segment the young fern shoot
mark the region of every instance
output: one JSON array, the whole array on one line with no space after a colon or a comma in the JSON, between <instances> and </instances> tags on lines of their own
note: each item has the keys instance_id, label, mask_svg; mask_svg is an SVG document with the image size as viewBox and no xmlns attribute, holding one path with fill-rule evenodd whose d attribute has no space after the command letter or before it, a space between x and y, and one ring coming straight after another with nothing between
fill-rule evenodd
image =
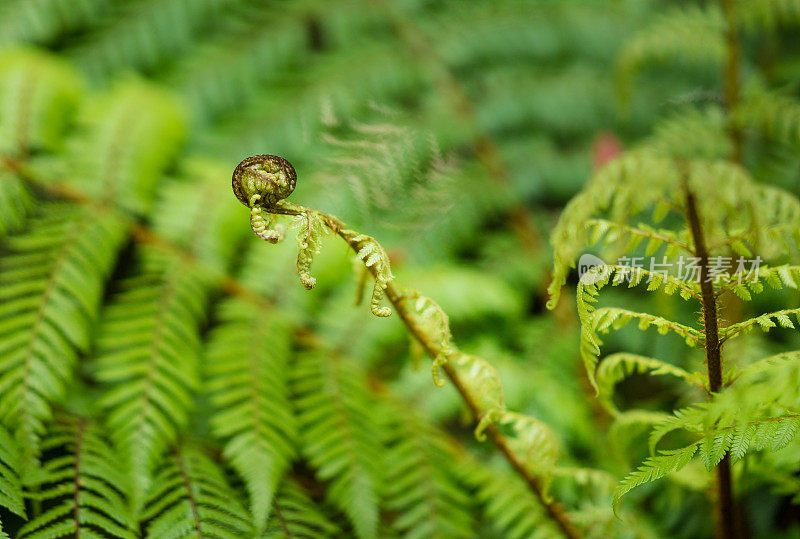
<instances>
[{"instance_id":1,"label":"young fern shoot","mask_svg":"<svg viewBox=\"0 0 800 539\"><path fill-rule=\"evenodd\" d=\"M547 515L566 537L575 538L582 536L561 505L552 499L548 491L550 480L555 470L558 453L558 443L548 427L537 419L506 410L501 383L495 369L483 359L460 352L452 342L447 316L434 301L415 292L402 292L395 283L388 256L382 246L373 238L350 229L334 216L284 200L294 187L294 170L288 162L278 156L260 155L244 159L233 174L233 188L237 198L251 209L251 215L294 216L299 250L296 267L301 284L309 290L317 283L310 273L311 261L321 248L321 237L330 232L336 234L348 244L375 280L369 309L377 317L391 316L391 308L381 305L384 295L398 314L411 335L431 358L434 383L444 385L438 371L442 370L457 390L477 422L475 434L480 441L489 438L540 501ZM253 231L261 238L274 243L274 230L253 225ZM291 178L291 189L286 188L283 178Z\"/></svg>"},{"instance_id":2,"label":"young fern shoot","mask_svg":"<svg viewBox=\"0 0 800 539\"><path fill-rule=\"evenodd\" d=\"M775 288L797 288L799 267L791 265L800 243L800 201L788 192L756 183L742 167L729 161L675 160L644 148L624 155L600 170L566 207L552 235L555 260L549 307L554 309L571 267L584 250L594 244L608 262L583 268L576 290L581 327L581 355L591 383L618 424L633 418L650 417L654 424L650 444L652 456L620 483L614 495L615 509L623 495L635 487L683 468L698 452L707 470L716 469L717 520L721 537L737 537L730 467L751 451L766 449L777 450L791 442L799 424L796 415L787 413L800 396L796 388L781 393L764 381L787 376L786 368L798 370L794 352L753 364L742 372L759 369L746 379L729 375L737 371L723 352L723 344L757 326L766 331L777 325L794 329L800 308L763 314L736 324L727 325L719 309L724 296L734 294L747 302L764 290L764 282ZM634 373L676 377L690 388L702 387L708 400L678 412L661 424L659 414L646 414L644 410L619 411L611 401L615 384ZM662 334L673 333L681 337L688 347L704 351L705 377L661 360L628 353L613 354L600 361L602 337L626 325L635 319L641 331L653 326ZM679 297L702 315L696 324L683 323L652 313L596 304L604 286L646 289L647 293ZM683 428L696 440L688 446L654 452L665 433ZM779 439L766 440L769 428L773 434L776 423L783 425ZM770 268L765 262L781 264Z\"/></svg>"}]
</instances>

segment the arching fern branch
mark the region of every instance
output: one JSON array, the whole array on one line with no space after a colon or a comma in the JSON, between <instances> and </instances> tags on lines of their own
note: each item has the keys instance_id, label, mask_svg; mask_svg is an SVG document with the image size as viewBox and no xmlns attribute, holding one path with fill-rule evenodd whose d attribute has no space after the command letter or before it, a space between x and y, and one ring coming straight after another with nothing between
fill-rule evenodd
<instances>
[{"instance_id":1,"label":"arching fern branch","mask_svg":"<svg viewBox=\"0 0 800 539\"><path fill-rule=\"evenodd\" d=\"M302 223L318 223L344 240L365 264L375 281L371 310L377 316L389 316L389 307L380 307L380 299L384 293L411 334L452 382L479 424L475 434L480 436L484 433L494 443L540 501L551 519L567 537L579 537L580 533L571 522L560 504L550 499L547 490L550 469L542 470L541 463L554 462L549 455L555 452L554 443L541 443L549 438L548 429L538 421L508 412L502 402L502 389L494 369L482 359L463 355L451 344L449 336L429 329L425 323L424 312L415 311L414 305L436 304L426 297L422 302L418 294L404 295L394 283L388 258L379 243L370 237L352 230L336 217L317 210L296 205L285 200L279 200L273 204L265 204L261 210L277 215L298 216ZM298 259L298 272L304 285L309 282L310 250L309 234L299 234L298 239L301 255ZM533 455L518 452L530 447L546 448L546 453ZM249 186L238 182L234 174L234 186L238 194ZM503 435L499 424L507 424L511 431L510 436ZM370 520L363 520L360 536L369 528ZM311 236L322 234L313 226L307 226ZM350 515L356 521L364 516ZM465 368L459 369L459 360ZM245 192L246 197L255 193ZM269 200L266 195L260 200ZM441 309L433 309L442 314Z\"/></svg>"}]
</instances>

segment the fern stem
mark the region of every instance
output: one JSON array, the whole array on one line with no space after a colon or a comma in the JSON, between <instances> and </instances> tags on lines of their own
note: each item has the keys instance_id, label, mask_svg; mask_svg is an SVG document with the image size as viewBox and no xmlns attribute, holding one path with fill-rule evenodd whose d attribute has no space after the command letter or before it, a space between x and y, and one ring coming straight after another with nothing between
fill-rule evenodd
<instances>
[{"instance_id":1,"label":"fern stem","mask_svg":"<svg viewBox=\"0 0 800 539\"><path fill-rule=\"evenodd\" d=\"M726 48L727 55L724 68L723 79L723 89L725 106L728 112L728 128L733 148L732 161L738 164L743 163L744 141L743 131L732 115L738 107L741 97L741 43L735 11L736 7L736 0L721 0L721 6L725 20Z\"/></svg>"},{"instance_id":2,"label":"fern stem","mask_svg":"<svg viewBox=\"0 0 800 539\"><path fill-rule=\"evenodd\" d=\"M578 539L583 536L569 518L561 504L545 497L542 481L530 472L518 456L513 452L504 436L494 424L489 424L484 432L538 499L548 515L568 539ZM439 357L442 351L437 341L426 334L424 330L418 326L404 304L404 297L390 280L385 288L384 293L410 333L432 359ZM286 215L299 215L308 211L316 213L328 228L339 236L357 253L361 245L348 234L349 228L337 218L321 211L294 205L279 204L267 210L271 212ZM483 415L480 404L476 402L452 365L448 362L444 362L441 367L469 409L475 421L479 421ZM375 265L367 267L377 279L377 269Z\"/></svg>"},{"instance_id":3,"label":"fern stem","mask_svg":"<svg viewBox=\"0 0 800 539\"><path fill-rule=\"evenodd\" d=\"M709 258L694 195L687 190L687 216L695 246L695 255L699 260L705 340L705 347L709 384L709 390L712 395L719 392L722 388L721 344L719 335L717 302L712 282L709 278ZM716 467L717 485L716 511L717 515L717 536L723 539L734 539L740 537L736 526L729 454L726 454Z\"/></svg>"},{"instance_id":4,"label":"fern stem","mask_svg":"<svg viewBox=\"0 0 800 539\"><path fill-rule=\"evenodd\" d=\"M173 452L181 479L186 490L188 499L192 514L193 526L199 537L204 537L198 505L190 476L186 467L183 456L180 451L180 449L177 445L173 447Z\"/></svg>"}]
</instances>

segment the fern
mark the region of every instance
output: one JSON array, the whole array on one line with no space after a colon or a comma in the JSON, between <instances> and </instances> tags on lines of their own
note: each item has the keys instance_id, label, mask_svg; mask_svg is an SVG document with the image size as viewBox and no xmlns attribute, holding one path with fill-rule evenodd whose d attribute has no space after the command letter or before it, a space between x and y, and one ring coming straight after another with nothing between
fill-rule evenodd
<instances>
[{"instance_id":1,"label":"fern","mask_svg":"<svg viewBox=\"0 0 800 539\"><path fill-rule=\"evenodd\" d=\"M472 534L473 522L470 500L460 485L452 470L452 455L446 441L428 424L412 413L408 413L398 405L387 410L394 419L390 432L394 433L395 438L387 455L387 509L397 513L392 526L406 537L467 537Z\"/></svg>"},{"instance_id":2,"label":"fern","mask_svg":"<svg viewBox=\"0 0 800 539\"><path fill-rule=\"evenodd\" d=\"M155 475L148 497L147 508L141 517L145 522L146 536L151 538L184 537L199 538L203 537L222 538L253 535L248 513L239 501L237 494L227 482L222 469L199 448L188 444L178 445L166 456Z\"/></svg>"},{"instance_id":3,"label":"fern","mask_svg":"<svg viewBox=\"0 0 800 539\"><path fill-rule=\"evenodd\" d=\"M546 518L541 505L518 478L493 471L484 471L472 474L468 478L477 488L477 497L484 506L484 511L495 533L500 534L505 537L515 538L556 536L560 534Z\"/></svg>"},{"instance_id":4,"label":"fern","mask_svg":"<svg viewBox=\"0 0 800 539\"><path fill-rule=\"evenodd\" d=\"M0 364L0 416L5 424L14 429L19 435L28 458L35 456L38 436L44 432L44 423L51 417L51 402L63 397L66 383L71 379L78 352L87 352L91 342L90 331L96 317L105 281L124 238L124 227L118 218L107 212L53 202L42 206L30 223L34 228L6 238L3 246L4 254L0 262L0 295L2 299L2 360Z\"/></svg>"},{"instance_id":5,"label":"fern","mask_svg":"<svg viewBox=\"0 0 800 539\"><path fill-rule=\"evenodd\" d=\"M622 496L634 488L643 484L663 477L674 470L679 470L688 463L697 451L697 445L694 444L682 449L673 451L661 451L659 455L650 457L635 471L629 474L618 486L614 493L613 504L615 509L619 506Z\"/></svg>"},{"instance_id":6,"label":"fern","mask_svg":"<svg viewBox=\"0 0 800 539\"><path fill-rule=\"evenodd\" d=\"M703 67L720 65L725 54L722 19L720 12L712 5L705 9L691 5L684 9L679 9L663 15L627 43L617 59L617 73L618 83L626 90L636 72L643 66L649 63L680 60L689 65Z\"/></svg>"},{"instance_id":7,"label":"fern","mask_svg":"<svg viewBox=\"0 0 800 539\"><path fill-rule=\"evenodd\" d=\"M33 3L22 0L11 0L3 5L0 14L0 45L16 44L22 42L48 43L53 41L59 36L97 22L109 4L108 0L79 0L75 2L68 0L39 0Z\"/></svg>"},{"instance_id":8,"label":"fern","mask_svg":"<svg viewBox=\"0 0 800 539\"><path fill-rule=\"evenodd\" d=\"M20 516L25 518L26 514L23 498L22 480L21 473L22 467L20 450L11 433L0 426L0 505Z\"/></svg>"},{"instance_id":9,"label":"fern","mask_svg":"<svg viewBox=\"0 0 800 539\"><path fill-rule=\"evenodd\" d=\"M38 150L56 150L61 141L65 130L75 112L81 92L81 81L67 65L38 51L25 49L12 50L0 52L0 133L0 151L7 154L25 153Z\"/></svg>"},{"instance_id":10,"label":"fern","mask_svg":"<svg viewBox=\"0 0 800 539\"><path fill-rule=\"evenodd\" d=\"M360 373L350 362L318 353L309 353L300 358L292 370L294 390L301 428L301 449L314 467L320 480L332 482L328 494L329 499L347 515L358 537L375 537L377 533L379 485L383 474L380 443L380 430L368 397L359 381Z\"/></svg>"},{"instance_id":11,"label":"fern","mask_svg":"<svg viewBox=\"0 0 800 539\"><path fill-rule=\"evenodd\" d=\"M703 382L683 369L657 359L626 353L617 353L605 357L596 370L595 375L599 394L613 412L618 412L611 401L615 384L632 374L641 373L648 373L654 375L668 375L673 376L691 384L703 387Z\"/></svg>"},{"instance_id":12,"label":"fern","mask_svg":"<svg viewBox=\"0 0 800 539\"><path fill-rule=\"evenodd\" d=\"M136 80L128 80L120 83L97 99L79 115L78 122L82 129L67 141L65 165L66 184L95 199L111 201L129 212L142 213L151 207L157 182L164 168L171 162L184 137L183 113L172 97L161 89ZM44 177L52 178L51 172Z\"/></svg>"},{"instance_id":13,"label":"fern","mask_svg":"<svg viewBox=\"0 0 800 539\"><path fill-rule=\"evenodd\" d=\"M207 363L205 367L208 391L215 406L215 413L211 419L214 435L225 441L223 454L246 484L250 495L250 504L257 528L262 528L270 511L275 491L295 453L297 427L287 390L289 345L285 324L277 312L235 298L219 306L217 317L220 323L209 337L207 345Z\"/></svg>"},{"instance_id":14,"label":"fern","mask_svg":"<svg viewBox=\"0 0 800 539\"><path fill-rule=\"evenodd\" d=\"M134 493L138 502L149 484L149 475L156 458L177 435L178 429L186 425L189 411L193 406L192 392L198 385L199 323L204 315L205 279L202 273L175 264L172 258L151 250L140 253L141 271L135 276L118 282L114 296L102 313L95 357L95 376L105 389L101 404L107 412L107 423L112 439L124 457L132 475L136 480Z\"/></svg>"},{"instance_id":15,"label":"fern","mask_svg":"<svg viewBox=\"0 0 800 539\"><path fill-rule=\"evenodd\" d=\"M711 520L701 499L711 484L705 468L733 469L732 490L756 489L765 508L794 503L798 418L795 302L798 246L796 66L789 43L798 19L796 0L751 0L667 7L662 3L593 1L365 2L308 0L281 4L210 0L5 0L0 11L0 536L206 537L449 536L708 536ZM707 319L709 288L673 273L606 267L579 280L581 342L568 306L547 317L540 313L548 251L540 241L558 207L576 194L552 234L555 259L551 307L587 246L604 259L695 256L704 238L709 257L762 257L757 277L731 268L712 283L716 315ZM297 247L265 246L248 235L234 197L222 196L233 165L245 154L268 152L290 156L302 178L295 198L346 217L375 237L352 230L332 215L286 202L255 208L267 220L295 219ZM641 456L647 431L655 448L675 450L623 483L625 489L660 474L670 478L613 513L609 474L622 475ZM614 422L582 392L592 388L573 368L578 346ZM409 362L429 354L435 382L450 388L422 392ZM353 306L352 281L373 285L370 312L390 319L377 321ZM648 333L614 331L633 321L687 340L686 350ZM764 516L746 523L752 536L774 536L779 524ZM624 118L614 108L614 83L628 91L638 79ZM693 350L714 347L714 332L722 341L719 367ZM633 373L681 380L654 390ZM692 193L701 235L686 223ZM693 68L661 71L655 63ZM751 514L752 495L738 501ZM498 449L490 458L484 438Z\"/></svg>"},{"instance_id":16,"label":"fern","mask_svg":"<svg viewBox=\"0 0 800 539\"><path fill-rule=\"evenodd\" d=\"M56 537L69 535L110 536L124 538L137 537L135 523L127 504L128 480L117 466L113 450L100 434L96 425L84 419L71 417L61 417L56 420L42 444L43 452L64 451L64 455L57 455L44 461L40 472L33 475L29 488L35 488L27 496L40 502L46 501L50 507L28 522L20 531L20 537L33 538Z\"/></svg>"},{"instance_id":17,"label":"fern","mask_svg":"<svg viewBox=\"0 0 800 539\"><path fill-rule=\"evenodd\" d=\"M304 490L295 481L284 481L277 493L273 502L272 514L261 537L268 538L304 538L311 539L322 536L329 537L341 534L340 530L317 508Z\"/></svg>"}]
</instances>

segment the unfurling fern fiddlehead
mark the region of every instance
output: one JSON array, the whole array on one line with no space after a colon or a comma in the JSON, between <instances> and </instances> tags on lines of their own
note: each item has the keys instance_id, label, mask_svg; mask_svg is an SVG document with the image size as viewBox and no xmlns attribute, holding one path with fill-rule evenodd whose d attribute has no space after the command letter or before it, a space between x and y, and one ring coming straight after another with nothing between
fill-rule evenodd
<instances>
[{"instance_id":1,"label":"unfurling fern fiddlehead","mask_svg":"<svg viewBox=\"0 0 800 539\"><path fill-rule=\"evenodd\" d=\"M292 165L282 157L271 155L256 155L247 158L240 162L233 173L232 184L234 192L238 199L251 210L251 227L256 235L271 243L276 243L282 240L284 232L281 228L275 228L274 220L269 212L266 218L262 214L263 207L272 206L292 193L296 184L296 172Z\"/></svg>"},{"instance_id":2,"label":"unfurling fern fiddlehead","mask_svg":"<svg viewBox=\"0 0 800 539\"><path fill-rule=\"evenodd\" d=\"M536 496L549 516L567 538L577 538L582 536L561 505L552 499L547 492L549 480L557 453L557 445L548 428L537 420L506 410L502 396L502 387L494 368L486 361L460 352L451 342L446 315L433 301L414 293L403 293L394 283L388 256L382 246L373 238L350 229L339 219L326 213L294 204L284 199L294 190L296 177L292 166L279 156L259 155L242 160L233 174L233 190L239 200L251 209L251 224L256 235L274 244L281 239L265 223L274 224L273 215L294 216L300 250L297 260L297 272L303 286L309 290L317 282L309 273L312 256L320 250L322 235L332 232L342 238L351 247L375 281L370 307L373 314L380 317L390 316L391 308L379 305L384 294L397 312L410 334L434 361L434 380L437 380L437 368L441 368L459 393L477 422L476 435L479 439L489 438ZM500 429L502 425L514 434L506 436ZM261 212L271 215L265 220Z\"/></svg>"}]
</instances>

